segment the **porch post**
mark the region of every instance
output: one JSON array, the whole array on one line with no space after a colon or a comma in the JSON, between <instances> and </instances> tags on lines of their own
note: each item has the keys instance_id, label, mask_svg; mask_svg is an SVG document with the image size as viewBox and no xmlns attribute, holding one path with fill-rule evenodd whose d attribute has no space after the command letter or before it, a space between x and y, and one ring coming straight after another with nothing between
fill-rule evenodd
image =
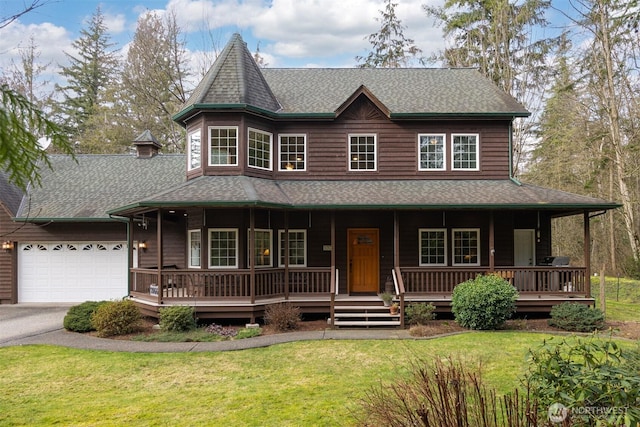
<instances>
[{"instance_id":1,"label":"porch post","mask_svg":"<svg viewBox=\"0 0 640 427\"><path fill-rule=\"evenodd\" d=\"M494 216L494 212L492 211L490 212L489 235L489 269L492 273L495 269L495 235Z\"/></svg>"},{"instance_id":2,"label":"porch post","mask_svg":"<svg viewBox=\"0 0 640 427\"><path fill-rule=\"evenodd\" d=\"M397 211L394 211L394 241L393 248L394 254L393 263L393 267L399 267L400 263L399 262L399 227L397 215L398 215Z\"/></svg>"},{"instance_id":3,"label":"porch post","mask_svg":"<svg viewBox=\"0 0 640 427\"><path fill-rule=\"evenodd\" d=\"M134 249L139 250L133 247L133 217L130 217L126 225L127 229L127 246L128 250L127 267L127 283L128 295L130 295L132 290L132 281L133 275L131 271L133 267L133 253Z\"/></svg>"},{"instance_id":4,"label":"porch post","mask_svg":"<svg viewBox=\"0 0 640 427\"><path fill-rule=\"evenodd\" d=\"M250 301L252 305L255 304L255 238L255 213L254 208L250 208L250 219L249 242L249 258L250 280ZM255 323L255 316L253 313L252 316L251 323Z\"/></svg>"},{"instance_id":5,"label":"porch post","mask_svg":"<svg viewBox=\"0 0 640 427\"><path fill-rule=\"evenodd\" d=\"M162 225L162 210L158 208L157 215L157 272L158 276L157 280L158 290L158 304L162 303L163 290L162 279L163 260L163 256Z\"/></svg>"},{"instance_id":6,"label":"porch post","mask_svg":"<svg viewBox=\"0 0 640 427\"><path fill-rule=\"evenodd\" d=\"M288 221L289 217L288 215L288 211L285 210L284 215L284 228L285 226L284 235L285 239L284 244L284 266L285 296L285 300L288 300L289 296L290 286L289 279L289 228ZM277 252L275 255L274 253L274 258L278 259L279 256Z\"/></svg>"},{"instance_id":7,"label":"porch post","mask_svg":"<svg viewBox=\"0 0 640 427\"><path fill-rule=\"evenodd\" d=\"M331 328L335 328L335 303L336 289L334 289L337 280L336 276L336 272L335 265L336 267L335 245L336 241L335 236L335 211L332 211L331 214L330 237L331 248L330 271L330 314Z\"/></svg>"},{"instance_id":8,"label":"porch post","mask_svg":"<svg viewBox=\"0 0 640 427\"><path fill-rule=\"evenodd\" d=\"M587 298L591 296L591 287L590 283L591 277L590 247L590 221L589 212L585 211L583 215L584 219L583 221L584 227L584 248L585 278L585 293Z\"/></svg>"}]
</instances>

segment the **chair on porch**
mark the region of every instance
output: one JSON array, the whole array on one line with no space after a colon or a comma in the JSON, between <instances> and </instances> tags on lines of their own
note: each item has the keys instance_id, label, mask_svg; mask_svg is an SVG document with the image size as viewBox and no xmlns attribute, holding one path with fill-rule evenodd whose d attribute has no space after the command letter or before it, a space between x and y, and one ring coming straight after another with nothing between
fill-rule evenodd
<instances>
[{"instance_id":1,"label":"chair on porch","mask_svg":"<svg viewBox=\"0 0 640 427\"><path fill-rule=\"evenodd\" d=\"M500 277L508 282L512 285L513 285L514 275L514 271L510 270L501 270L499 271L495 271L494 274Z\"/></svg>"}]
</instances>

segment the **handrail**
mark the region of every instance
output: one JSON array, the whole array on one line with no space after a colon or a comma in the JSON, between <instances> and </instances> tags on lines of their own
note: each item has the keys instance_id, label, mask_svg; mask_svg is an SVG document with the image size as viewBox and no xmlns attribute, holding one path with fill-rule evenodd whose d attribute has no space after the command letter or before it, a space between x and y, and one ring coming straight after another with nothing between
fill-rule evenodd
<instances>
[{"instance_id":1,"label":"handrail","mask_svg":"<svg viewBox=\"0 0 640 427\"><path fill-rule=\"evenodd\" d=\"M396 266L392 270L392 276L396 292L396 295L399 295L400 303L399 312L400 314L401 328L405 327L404 305L405 291L404 282L402 278L400 267Z\"/></svg>"}]
</instances>

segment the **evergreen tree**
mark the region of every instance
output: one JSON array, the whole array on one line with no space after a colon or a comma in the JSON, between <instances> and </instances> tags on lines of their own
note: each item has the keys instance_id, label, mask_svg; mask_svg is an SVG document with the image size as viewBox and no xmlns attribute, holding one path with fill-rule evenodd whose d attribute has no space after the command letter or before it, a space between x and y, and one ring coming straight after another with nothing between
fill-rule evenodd
<instances>
[{"instance_id":1,"label":"evergreen tree","mask_svg":"<svg viewBox=\"0 0 640 427\"><path fill-rule=\"evenodd\" d=\"M70 137L78 141L85 131L86 123L97 110L102 100L101 97L104 91L116 74L118 63L116 55L112 49L114 45L110 40L100 7L98 7L88 23L88 28L81 29L81 36L71 44L77 50L77 55L65 53L70 62L68 66L62 67L61 75L67 79L67 86L56 85L56 90L60 92L64 99L59 105L58 120L63 123ZM80 151L82 151L82 141L80 141Z\"/></svg>"},{"instance_id":2,"label":"evergreen tree","mask_svg":"<svg viewBox=\"0 0 640 427\"><path fill-rule=\"evenodd\" d=\"M378 32L370 34L367 38L373 50L365 57L359 56L355 58L357 62L361 62L359 68L396 68L408 66L412 60L422 52L415 44L413 40L404 36L404 27L398 17L395 10L398 5L390 0L386 0L386 5L384 10L380 10L381 17L375 19L382 24Z\"/></svg>"},{"instance_id":3,"label":"evergreen tree","mask_svg":"<svg viewBox=\"0 0 640 427\"><path fill-rule=\"evenodd\" d=\"M537 34L536 30L547 25L544 15L551 3L547 0L526 0L519 2L504 0L446 0L443 7L434 7L424 6L427 15L436 19L438 23L443 25L444 37L449 46L442 52L432 57L432 61L443 61L446 66L457 67L473 67L478 69L498 86L518 100L531 111L536 112L541 108L542 95L546 87L549 75L548 57L557 44L557 40L545 38L534 39L532 35ZM529 119L518 119L514 121L513 156L513 175L517 176L526 159L528 148L527 144L532 138L536 116L534 115Z\"/></svg>"},{"instance_id":4,"label":"evergreen tree","mask_svg":"<svg viewBox=\"0 0 640 427\"><path fill-rule=\"evenodd\" d=\"M31 183L36 184L40 183L39 167L50 164L41 144L41 140L48 140L53 147L60 151L71 154L73 149L62 129L54 122L30 99L27 88L11 87L15 82L2 81L0 85L0 169L8 174L10 180L24 190ZM28 12L43 5L40 0L34 0L29 4L25 3L22 10L9 16L0 18L0 30L4 28L19 17ZM32 70L32 77L36 70Z\"/></svg>"}]
</instances>

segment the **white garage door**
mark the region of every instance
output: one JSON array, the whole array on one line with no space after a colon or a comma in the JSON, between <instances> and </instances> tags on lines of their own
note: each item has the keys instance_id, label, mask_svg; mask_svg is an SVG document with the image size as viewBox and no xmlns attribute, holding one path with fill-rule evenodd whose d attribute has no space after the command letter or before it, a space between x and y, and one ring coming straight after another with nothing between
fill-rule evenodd
<instances>
[{"instance_id":1,"label":"white garage door","mask_svg":"<svg viewBox=\"0 0 640 427\"><path fill-rule=\"evenodd\" d=\"M58 242L56 243L31 243L19 245L18 268L18 302L76 302L120 299L127 295L127 245L123 242Z\"/></svg>"}]
</instances>

